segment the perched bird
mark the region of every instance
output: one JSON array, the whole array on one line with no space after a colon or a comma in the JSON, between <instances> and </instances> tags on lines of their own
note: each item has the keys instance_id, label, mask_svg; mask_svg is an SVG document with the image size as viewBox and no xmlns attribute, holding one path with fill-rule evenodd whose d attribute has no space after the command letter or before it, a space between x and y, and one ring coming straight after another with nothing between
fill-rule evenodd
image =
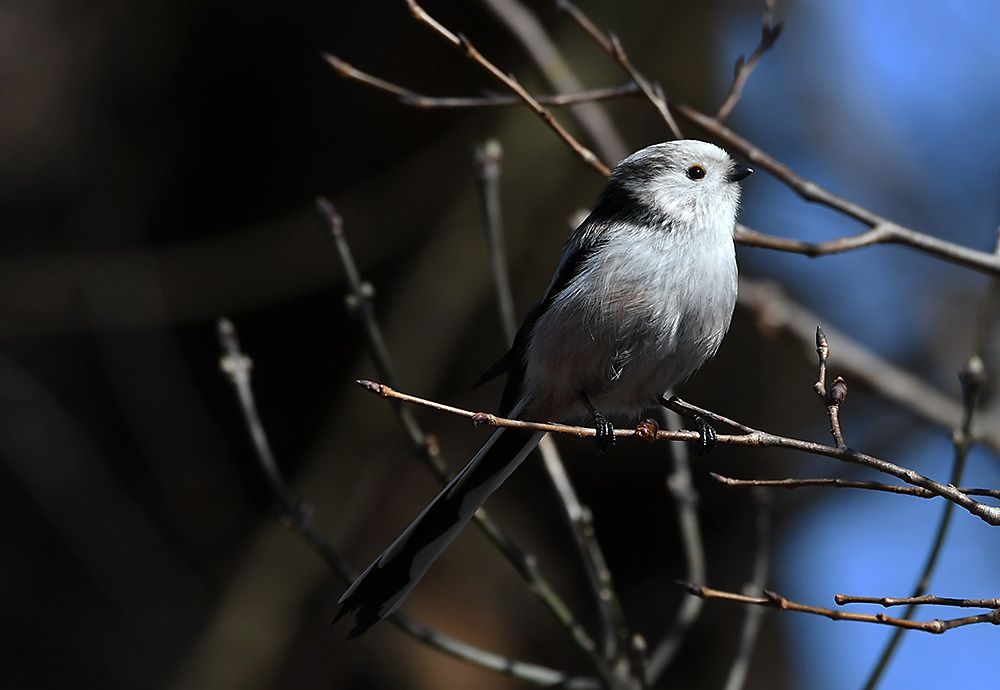
<instances>
[{"instance_id":1,"label":"perched bird","mask_svg":"<svg viewBox=\"0 0 1000 690\"><path fill-rule=\"evenodd\" d=\"M729 326L737 295L737 272L733 236L740 195L740 182L753 171L713 144L695 140L679 140L648 146L618 163L588 218L569 236L560 263L544 296L527 314L508 353L488 370L479 384L506 372L507 380L500 407L500 415L535 421L569 421L587 417L595 424L598 449L614 443L614 430L608 416L636 419L644 410L662 403L664 393L691 375L716 352ZM427 570L476 512L540 441L541 432L500 427L477 454L342 596L335 621L356 610L356 624L348 635L354 638L397 609ZM714 441L714 431L702 424L702 439Z\"/></svg>"}]
</instances>

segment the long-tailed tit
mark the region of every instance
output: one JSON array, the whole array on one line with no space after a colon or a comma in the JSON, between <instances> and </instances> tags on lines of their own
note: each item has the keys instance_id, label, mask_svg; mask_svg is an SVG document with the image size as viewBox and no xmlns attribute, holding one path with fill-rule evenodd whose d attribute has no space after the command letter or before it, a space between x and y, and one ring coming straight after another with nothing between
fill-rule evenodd
<instances>
[{"instance_id":1,"label":"long-tailed tit","mask_svg":"<svg viewBox=\"0 0 1000 690\"><path fill-rule=\"evenodd\" d=\"M633 418L661 402L664 393L691 375L716 352L729 326L737 295L737 272L733 236L742 180L752 172L713 144L690 139L655 144L636 152L617 165L588 218L571 234L546 294L526 316L508 353L485 373L480 383L506 372L507 379L499 414L529 420L591 419L596 427L598 448L614 442L614 430L606 415ZM336 619L357 610L353 638L396 610L427 570L476 512L539 442L542 432L500 428L384 553L376 559L342 596Z\"/></svg>"}]
</instances>

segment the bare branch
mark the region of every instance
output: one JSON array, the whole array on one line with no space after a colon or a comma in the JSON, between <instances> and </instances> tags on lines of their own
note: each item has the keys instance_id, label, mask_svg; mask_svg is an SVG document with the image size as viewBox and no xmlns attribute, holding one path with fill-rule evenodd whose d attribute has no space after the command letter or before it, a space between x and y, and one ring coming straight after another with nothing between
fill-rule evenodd
<instances>
[{"instance_id":1,"label":"bare branch","mask_svg":"<svg viewBox=\"0 0 1000 690\"><path fill-rule=\"evenodd\" d=\"M765 52L771 48L780 35L783 28L783 22L773 23L775 0L765 0L761 41L749 59L745 59L742 55L737 60L734 70L734 78L729 91L715 118L720 122L724 121L738 102L743 88L751 73Z\"/></svg>"},{"instance_id":2,"label":"bare branch","mask_svg":"<svg viewBox=\"0 0 1000 690\"><path fill-rule=\"evenodd\" d=\"M507 347L512 343L516 330L516 321L508 271L499 198L499 181L503 152L500 142L495 139L491 139L474 149L473 159L476 181L481 200L484 225L486 231L487 251L491 264L491 272L500 320Z\"/></svg>"},{"instance_id":3,"label":"bare branch","mask_svg":"<svg viewBox=\"0 0 1000 690\"><path fill-rule=\"evenodd\" d=\"M700 585L707 581L707 569L703 537L699 521L697 507L699 499L691 473L688 449L680 444L673 444L671 448L672 468L667 478L667 487L675 504L678 522L678 529L684 550L686 573L687 580ZM651 654L647 666L647 683L655 685L675 657L687 635L703 608L702 601L696 598L687 598L682 603L667 633ZM677 412L664 408L662 412L665 428L673 430L679 429L683 421Z\"/></svg>"},{"instance_id":4,"label":"bare branch","mask_svg":"<svg viewBox=\"0 0 1000 690\"><path fill-rule=\"evenodd\" d=\"M995 277L1000 277L1000 257L991 253L975 250L914 231L889 221L884 221L869 230L859 234L819 243L814 243L765 235L741 225L737 225L736 241L746 246L764 248L816 257L839 253L880 244L896 244L913 248L945 261ZM826 201L817 201L830 207Z\"/></svg>"},{"instance_id":5,"label":"bare branch","mask_svg":"<svg viewBox=\"0 0 1000 690\"><path fill-rule=\"evenodd\" d=\"M464 55L478 64L506 86L514 93L550 127L577 155L584 163L606 178L610 175L610 170L592 151L581 144L536 100L528 93L514 77L503 72L474 48L465 37L450 31L431 16L413 0L406 1L415 18L430 27L443 38L462 50Z\"/></svg>"},{"instance_id":6,"label":"bare branch","mask_svg":"<svg viewBox=\"0 0 1000 690\"><path fill-rule=\"evenodd\" d=\"M949 598L927 595L897 598L887 597L868 597L837 594L834 601L839 605L854 604L876 604L884 607L918 605L933 605L950 606L966 608L979 608L996 609L1000 608L1000 599L965 599Z\"/></svg>"},{"instance_id":7,"label":"bare branch","mask_svg":"<svg viewBox=\"0 0 1000 690\"><path fill-rule=\"evenodd\" d=\"M870 481L860 481L837 478L805 478L801 479L789 478L776 480L758 479L737 479L713 473L709 473L712 478L725 485L735 487L760 487L792 489L814 487L859 489L898 494L922 498L936 498L936 494L920 487L888 484ZM968 495L983 496L1000 499L1000 490L992 489L962 487L957 490Z\"/></svg>"},{"instance_id":8,"label":"bare branch","mask_svg":"<svg viewBox=\"0 0 1000 690\"><path fill-rule=\"evenodd\" d=\"M444 108L487 108L524 106L524 101L520 97L492 94L479 97L434 97L416 92L372 75L356 68L334 55L325 53L321 56L339 75L344 78L362 83L398 97L402 104L423 109ZM612 100L641 95L641 91L635 83L630 83L615 87L610 87L564 94L534 96L536 100L542 105L565 106L595 101Z\"/></svg>"},{"instance_id":9,"label":"bare branch","mask_svg":"<svg viewBox=\"0 0 1000 690\"><path fill-rule=\"evenodd\" d=\"M389 400L397 400L420 405L443 412L471 419L475 426L502 427L567 434L583 438L593 438L596 432L594 428L562 424L529 422L505 418L486 412L473 412L404 393L393 389L387 385L366 380L359 380L356 382L366 390ZM696 441L701 437L697 432L689 431L668 432L660 431L656 434L655 439ZM624 438L637 435L635 429L616 429L616 438ZM720 436L719 438L734 438Z\"/></svg>"},{"instance_id":10,"label":"bare branch","mask_svg":"<svg viewBox=\"0 0 1000 690\"><path fill-rule=\"evenodd\" d=\"M949 501L953 502L990 525L1000 526L1000 509L974 500L954 486L942 484L915 471L876 457L847 448L839 448L793 438L781 436L758 430L739 435L717 435L717 443L724 444L758 447L791 449L863 466L898 478L911 485L922 487ZM389 399L398 399L472 419L476 425L498 426L568 434L583 438L595 436L595 429L561 424L527 422L502 418L489 413L469 411L398 392L382 384L361 380L357 382L368 391ZM657 439L695 441L701 438L697 431L659 431L651 437L645 429L623 429L615 433L620 438L639 436L644 440ZM737 423L703 409L701 414L711 420L721 423Z\"/></svg>"},{"instance_id":11,"label":"bare branch","mask_svg":"<svg viewBox=\"0 0 1000 690\"><path fill-rule=\"evenodd\" d=\"M680 139L684 137L671 113L666 99L659 87L654 87L646 77L636 70L629 60L621 43L615 35L606 35L578 8L568 0L557 0L557 7L568 16L603 49L618 62L650 102L654 105L675 138Z\"/></svg>"},{"instance_id":12,"label":"bare branch","mask_svg":"<svg viewBox=\"0 0 1000 690\"><path fill-rule=\"evenodd\" d=\"M814 389L824 402L830 422L832 435L838 448L846 448L839 418L839 410L846 398L847 392L847 386L843 378L838 376L828 391L826 384L827 362L830 351L827 338L821 327L817 325L816 332L816 349L819 361L818 365L819 369L818 380L814 385Z\"/></svg>"},{"instance_id":13,"label":"bare branch","mask_svg":"<svg viewBox=\"0 0 1000 690\"><path fill-rule=\"evenodd\" d=\"M764 597L755 597L682 583L690 594L707 600L712 599L731 601L744 604L800 612L829 618L833 620L846 620L886 625L903 629L918 630L935 634L940 634L952 629L971 624L988 623L1000 626L1000 608L984 614L946 620L938 619L922 622L890 617L883 614L861 614L826 608L806 605L794 602L774 592L764 590Z\"/></svg>"},{"instance_id":14,"label":"bare branch","mask_svg":"<svg viewBox=\"0 0 1000 690\"><path fill-rule=\"evenodd\" d=\"M545 29L535 12L518 0L481 0L482 4L489 8L497 20L506 26L527 51L533 62L557 93L571 93L583 91L583 85L575 73L573 66L564 58L555 42ZM608 113L596 103L589 101L582 101L569 108L572 115L605 160L616 161L623 159L630 151Z\"/></svg>"},{"instance_id":15,"label":"bare branch","mask_svg":"<svg viewBox=\"0 0 1000 690\"><path fill-rule=\"evenodd\" d=\"M754 569L752 582L743 591L764 591L768 577L770 557L770 496L762 490L755 490L754 494L756 547ZM739 690L743 687L748 671L753 648L761 626L764 610L760 607L751 607L747 612L740 638L739 644L724 690Z\"/></svg>"},{"instance_id":16,"label":"bare branch","mask_svg":"<svg viewBox=\"0 0 1000 690\"><path fill-rule=\"evenodd\" d=\"M323 197L316 199L316 207L321 221L329 232L341 266L345 273L350 291L344 301L349 313L360 321L374 365L380 376L394 385L398 385L398 380L374 311L375 290L371 284L361 278L343 230L343 220L329 201ZM437 440L432 436L425 434L408 408L400 403L393 403L393 410L417 453L439 478L447 478L448 471L441 456Z\"/></svg>"},{"instance_id":17,"label":"bare branch","mask_svg":"<svg viewBox=\"0 0 1000 690\"><path fill-rule=\"evenodd\" d=\"M740 153L752 163L768 171L807 201L819 203L840 212L869 226L871 230L858 235L823 243L809 243L762 235L740 226L735 239L742 244L816 256L840 252L881 243L899 244L911 247L958 265L1000 278L1000 256L993 253L974 250L923 234L897 224L855 203L833 194L816 183L802 177L714 119L678 101L669 100L672 109L683 118L710 134L732 150Z\"/></svg>"},{"instance_id":18,"label":"bare branch","mask_svg":"<svg viewBox=\"0 0 1000 690\"><path fill-rule=\"evenodd\" d=\"M683 139L683 134L672 115L662 89L657 85L653 85L640 73L633 67L620 41L617 36L611 35L612 54L638 86L645 96L655 107L670 130L675 139Z\"/></svg>"}]
</instances>

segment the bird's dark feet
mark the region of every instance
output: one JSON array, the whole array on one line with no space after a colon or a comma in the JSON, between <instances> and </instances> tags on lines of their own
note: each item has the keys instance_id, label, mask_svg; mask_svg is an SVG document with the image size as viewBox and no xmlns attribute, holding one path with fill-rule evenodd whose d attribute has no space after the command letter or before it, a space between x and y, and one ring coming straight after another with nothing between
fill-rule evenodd
<instances>
[{"instance_id":1,"label":"bird's dark feet","mask_svg":"<svg viewBox=\"0 0 1000 690\"><path fill-rule=\"evenodd\" d=\"M700 439L695 449L695 457L701 459L717 445L717 432L706 419L691 406L675 396L669 398L661 397L661 405L691 420L700 435Z\"/></svg>"},{"instance_id":2,"label":"bird's dark feet","mask_svg":"<svg viewBox=\"0 0 1000 690\"><path fill-rule=\"evenodd\" d=\"M585 392L581 390L579 397L588 411L591 415L595 426L595 443L597 450L601 453L605 452L609 446L613 446L616 440L614 427L608 419L593 406Z\"/></svg>"},{"instance_id":3,"label":"bird's dark feet","mask_svg":"<svg viewBox=\"0 0 1000 690\"><path fill-rule=\"evenodd\" d=\"M616 439L615 430L613 425L602 413L594 411L593 415L593 419L595 426L595 445L600 453L605 452L609 446L615 445Z\"/></svg>"},{"instance_id":4,"label":"bird's dark feet","mask_svg":"<svg viewBox=\"0 0 1000 690\"><path fill-rule=\"evenodd\" d=\"M695 457L699 460L716 447L717 440L717 432L701 415L693 414L691 420L697 428L701 438L698 443L695 450Z\"/></svg>"}]
</instances>

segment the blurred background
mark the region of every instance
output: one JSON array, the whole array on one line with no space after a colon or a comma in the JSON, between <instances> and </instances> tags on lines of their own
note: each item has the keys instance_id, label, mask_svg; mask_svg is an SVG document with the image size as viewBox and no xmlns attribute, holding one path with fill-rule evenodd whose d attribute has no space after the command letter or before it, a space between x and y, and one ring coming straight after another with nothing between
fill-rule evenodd
<instances>
[{"instance_id":1,"label":"blurred background","mask_svg":"<svg viewBox=\"0 0 1000 690\"><path fill-rule=\"evenodd\" d=\"M324 50L372 73L431 96L474 95L500 87L410 16L404 2L75 2L7 0L0 9L0 522L2 683L5 688L524 688L524 684L444 658L385 624L347 645L345 625L329 626L344 584L280 524L229 387L219 373L215 320L232 318L252 359L260 412L280 464L331 542L359 568L376 556L435 493L435 480L418 464L388 405L357 388L354 379L375 377L359 327L344 307L345 279L312 204L318 194L335 203L363 274L377 290L377 313L405 391L471 409L494 410L501 386L468 387L505 349L491 289L471 157L472 146L494 137L504 146L501 192L516 309L523 314L548 285L575 212L590 206L602 184L526 109L423 111L336 75L319 57ZM904 225L975 249L992 251L1000 223L999 6L986 0L961 3L780 0L776 10L786 30L752 75L729 126L805 176ZM958 400L958 371L975 351L993 368L987 278L901 247L882 246L819 259L740 248L742 274L775 283L829 326ZM772 495L770 587L805 604L831 605L834 593L905 596L915 583L944 503L882 494L804 489ZM674 506L665 487L670 448L622 443L601 457L583 440L558 441L582 501L588 504L630 623L655 646L685 596L673 582L686 574ZM468 529L407 602L405 611L450 634L496 652L577 673L591 672L584 657L480 534ZM712 114L726 95L735 60L759 42L762 4L750 1L581 3L593 21L619 35L634 65L681 99ZM816 373L809 347L775 337L741 310L718 357L680 391L687 400L766 430L828 443L828 422L812 388ZM746 477L827 476L878 477L822 458L721 447L695 467L709 584L738 592L751 577L756 539L750 493L718 486L707 471ZM748 688L860 688L891 632L883 628L769 611L749 671ZM539 563L587 626L595 613L553 491L537 460L523 466L490 503L490 512ZM855 385L842 415L848 443L947 482L951 469L950 429L937 427ZM885 678L883 687L926 687L995 672L995 628L971 625L940 636L910 633ZM743 222L762 232L810 241L862 231L856 222L801 200L762 171L745 182ZM958 510L931 592L982 599L998 595L997 530ZM670 687L722 687L746 610L725 602L708 602L665 680ZM487 2L426 2L427 10L538 94L552 89ZM622 71L548 2L528 2L586 88L624 84ZM670 136L649 103L634 98L602 106L620 137L593 143L607 161ZM457 470L489 433L450 416L414 410ZM980 447L971 454L965 485L1000 487L996 453ZM575 134L581 131L565 111L556 114ZM837 340L832 341L831 372L838 374Z\"/></svg>"}]
</instances>

